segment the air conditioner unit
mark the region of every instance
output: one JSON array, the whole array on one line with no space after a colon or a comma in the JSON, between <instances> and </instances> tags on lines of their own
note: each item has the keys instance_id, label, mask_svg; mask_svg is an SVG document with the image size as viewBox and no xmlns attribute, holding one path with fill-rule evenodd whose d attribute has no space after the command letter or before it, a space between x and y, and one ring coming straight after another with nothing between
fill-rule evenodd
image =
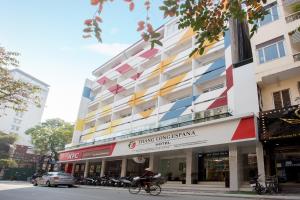
<instances>
[{"instance_id":1,"label":"air conditioner unit","mask_svg":"<svg viewBox=\"0 0 300 200\"><path fill-rule=\"evenodd\" d=\"M220 115L228 112L227 107L228 106L224 106L220 107L213 109L213 115Z\"/></svg>"}]
</instances>

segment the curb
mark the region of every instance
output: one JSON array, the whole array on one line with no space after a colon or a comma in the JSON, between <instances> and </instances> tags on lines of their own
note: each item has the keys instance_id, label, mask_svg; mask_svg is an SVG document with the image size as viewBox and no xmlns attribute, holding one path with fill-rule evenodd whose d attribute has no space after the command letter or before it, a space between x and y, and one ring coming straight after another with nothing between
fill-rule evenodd
<instances>
[{"instance_id":1,"label":"curb","mask_svg":"<svg viewBox=\"0 0 300 200\"><path fill-rule=\"evenodd\" d=\"M273 195L257 195L237 194L230 194L222 193L202 192L190 192L176 191L172 191L164 190L162 187L162 192L165 194L173 194L182 195L201 196L208 196L213 197L211 196L218 197L227 197L242 198L261 199L271 199L290 200L300 200L300 195L298 196L293 196ZM80 188L97 189L112 190L121 191L125 191L128 189L122 188L107 187L99 186L93 186L81 185L76 185L76 187Z\"/></svg>"}]
</instances>

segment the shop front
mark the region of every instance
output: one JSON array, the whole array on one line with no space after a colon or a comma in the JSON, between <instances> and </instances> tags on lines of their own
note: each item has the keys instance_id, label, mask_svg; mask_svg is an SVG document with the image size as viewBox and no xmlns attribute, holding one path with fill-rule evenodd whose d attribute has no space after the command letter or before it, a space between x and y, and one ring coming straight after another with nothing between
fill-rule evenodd
<instances>
[{"instance_id":1,"label":"shop front","mask_svg":"<svg viewBox=\"0 0 300 200\"><path fill-rule=\"evenodd\" d=\"M284 185L286 184L290 186L294 185L300 189L300 106L291 106L285 108L262 112L260 115L260 138L264 144L264 148L266 152L266 173L269 175L274 175L278 176L280 182Z\"/></svg>"},{"instance_id":2,"label":"shop front","mask_svg":"<svg viewBox=\"0 0 300 200\"><path fill-rule=\"evenodd\" d=\"M200 125L192 125L185 127L181 127L175 130L165 130L145 136L138 136L108 144L96 145L65 151L60 153L60 163L75 163L75 167L79 162L84 164L89 168L80 169L81 174L88 175L102 176L106 175L114 177L127 176L139 176L143 174L145 168L150 167L156 172L160 172L170 181L188 184L195 184L203 182L220 182L229 188L229 181L231 190L239 190L242 181L247 180L250 174L254 174L260 171L260 174L264 174L264 170L263 164L259 166L263 158L262 148L258 145L256 137L255 120L254 116L247 116L242 118L234 117L223 119L213 123L204 123ZM76 166L74 173L76 173Z\"/></svg>"}]
</instances>

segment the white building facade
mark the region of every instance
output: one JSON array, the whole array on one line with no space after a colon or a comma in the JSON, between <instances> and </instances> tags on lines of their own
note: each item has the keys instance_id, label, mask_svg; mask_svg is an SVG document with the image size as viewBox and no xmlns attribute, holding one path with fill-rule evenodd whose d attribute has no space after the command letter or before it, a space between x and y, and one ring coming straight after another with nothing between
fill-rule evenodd
<instances>
[{"instance_id":1,"label":"white building facade","mask_svg":"<svg viewBox=\"0 0 300 200\"><path fill-rule=\"evenodd\" d=\"M24 72L19 69L14 69L9 72L15 79L30 83L39 87L41 90L39 95L40 99L40 107L38 107L32 103L28 103L27 111L23 112L16 112L10 109L3 110L0 119L0 131L3 131L5 133L14 133L18 135L18 138L15 144L32 147L30 136L26 135L25 131L33 127L41 122L41 120L49 90L49 85L28 74Z\"/></svg>"},{"instance_id":2,"label":"white building facade","mask_svg":"<svg viewBox=\"0 0 300 200\"><path fill-rule=\"evenodd\" d=\"M162 36L163 47L156 46L153 50L146 42L139 41L94 71L95 80L87 80L85 84L72 141L60 155L60 161L67 172L72 173L76 176L129 176L140 175L146 167L151 166L156 172L160 172L171 181L189 184L202 184L211 183L232 190L240 190L244 184L248 187L249 177L259 174L264 175L263 149L258 137L257 117L259 112L259 107L254 63L248 63L242 66L234 67L232 60L230 33L229 31L221 41L211 43L207 42L208 47L203 55L188 56L194 48L194 39L192 29L178 30L174 19L158 29Z\"/></svg>"}]
</instances>

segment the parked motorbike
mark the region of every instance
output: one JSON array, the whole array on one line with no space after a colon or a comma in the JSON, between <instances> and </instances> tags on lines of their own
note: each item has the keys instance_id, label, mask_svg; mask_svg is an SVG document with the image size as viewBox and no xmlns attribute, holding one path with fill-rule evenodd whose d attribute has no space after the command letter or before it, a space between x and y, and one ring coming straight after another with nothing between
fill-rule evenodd
<instances>
[{"instance_id":1,"label":"parked motorbike","mask_svg":"<svg viewBox=\"0 0 300 200\"><path fill-rule=\"evenodd\" d=\"M126 187L126 188L130 186L132 182L133 178L133 177L128 176L126 177L122 177L120 178L121 186L122 187Z\"/></svg>"}]
</instances>

